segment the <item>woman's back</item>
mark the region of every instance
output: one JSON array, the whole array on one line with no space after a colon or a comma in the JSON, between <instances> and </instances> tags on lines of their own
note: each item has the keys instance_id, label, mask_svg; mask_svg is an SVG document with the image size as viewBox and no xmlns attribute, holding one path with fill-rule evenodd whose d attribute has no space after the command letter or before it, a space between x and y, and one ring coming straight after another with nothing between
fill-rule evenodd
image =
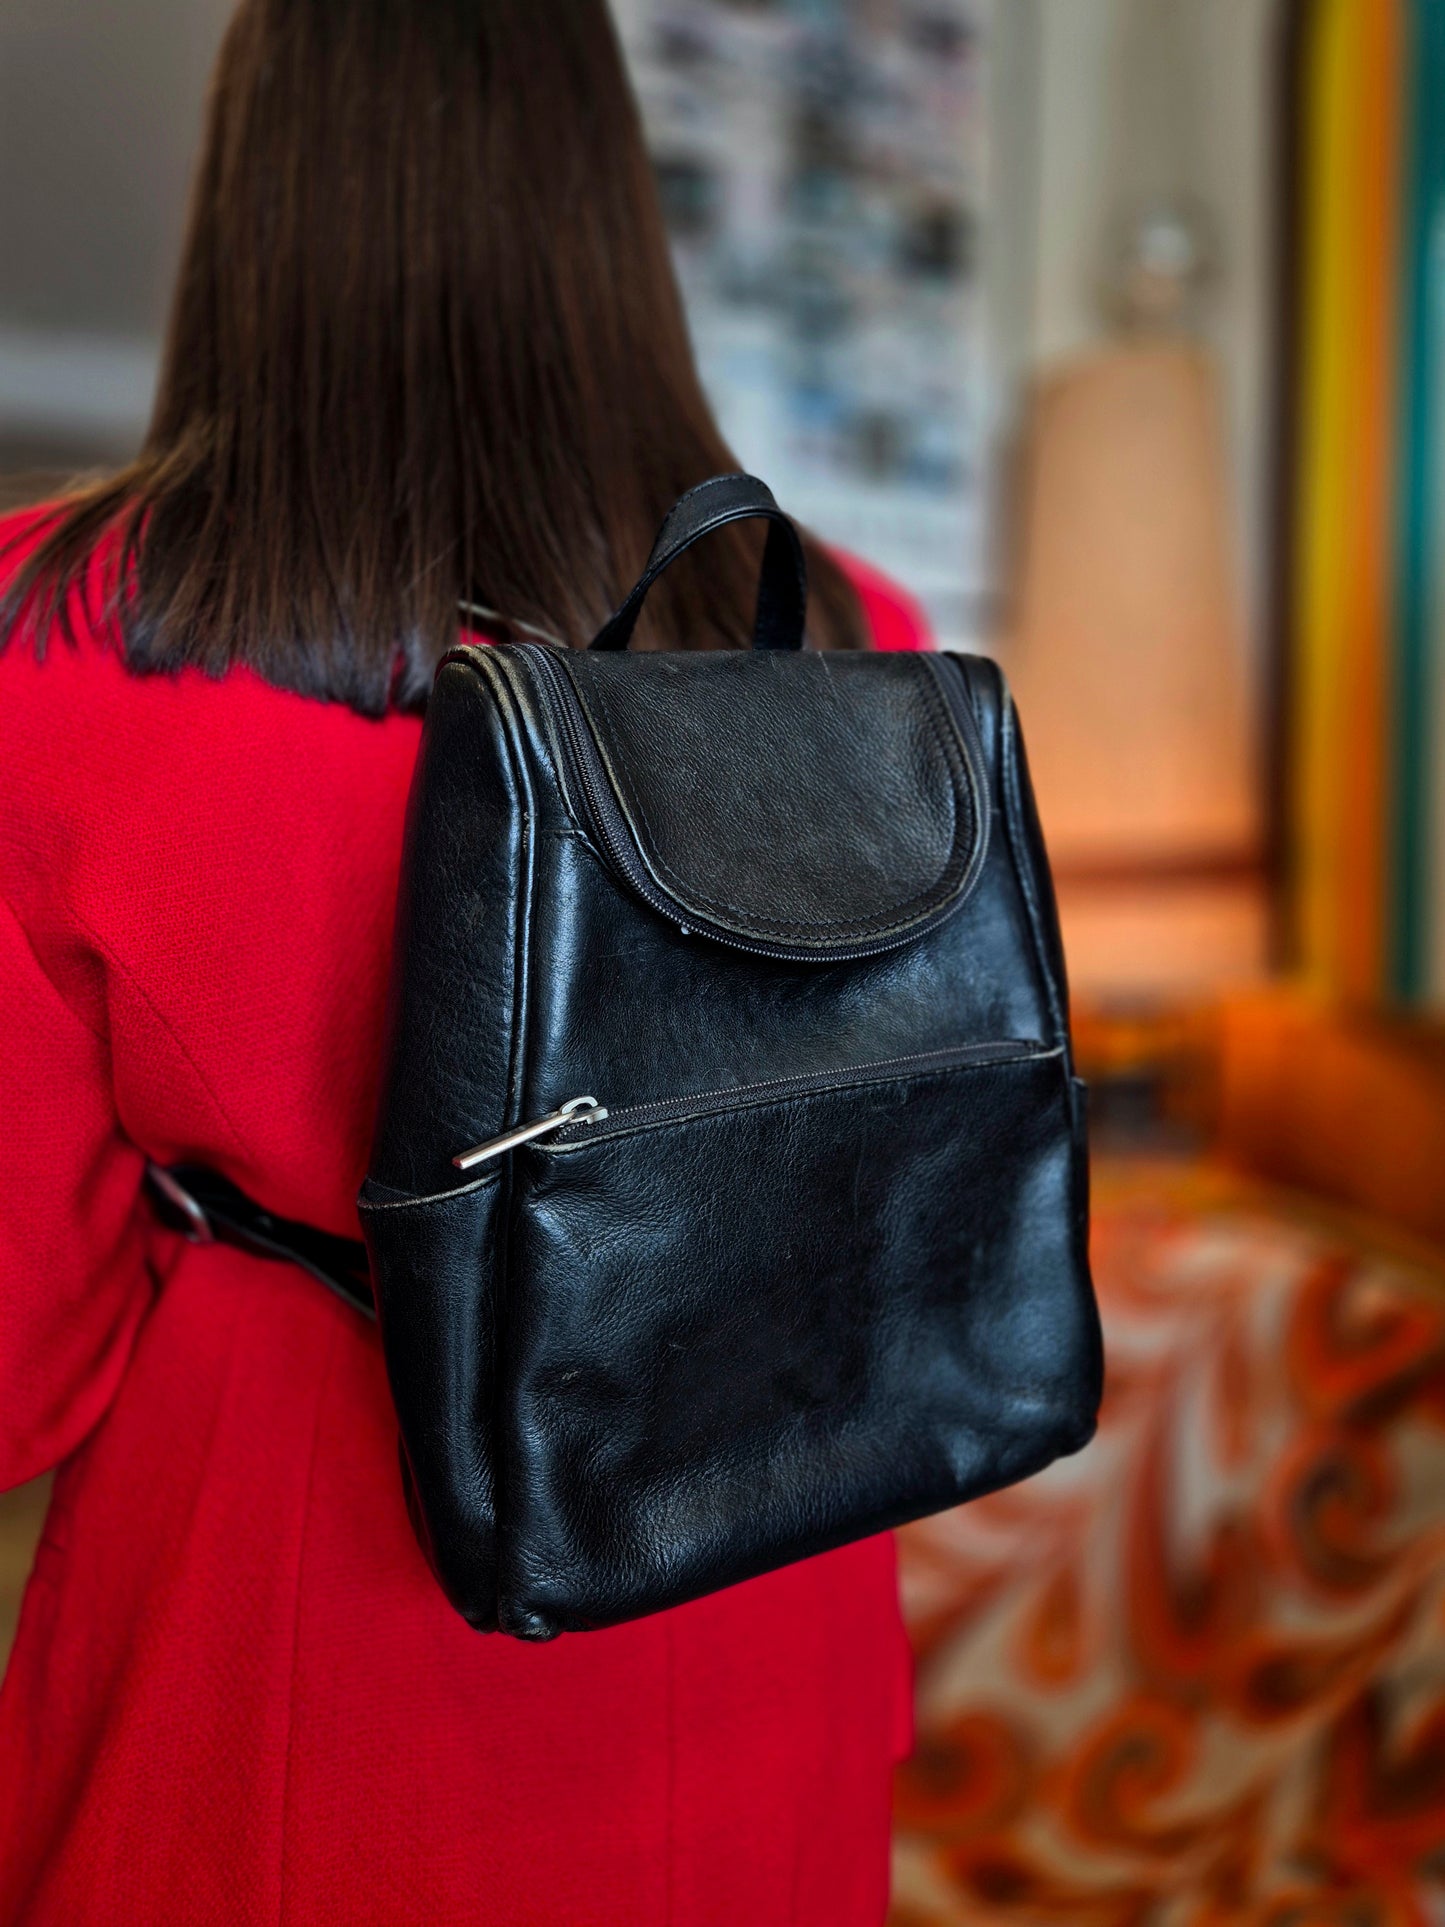
<instances>
[{"instance_id":1,"label":"woman's back","mask_svg":"<svg viewBox=\"0 0 1445 1927\"><path fill-rule=\"evenodd\" d=\"M605 0L239 0L220 55L151 425L136 461L38 519L0 525L0 1480L62 1466L0 1705L0 1917L31 1927L114 1921L610 1927L878 1923L885 1908L889 1759L907 1724L906 1668L889 1540L879 1538L645 1621L538 1649L469 1632L427 1572L406 1517L377 1334L299 1270L163 1231L141 1192L145 1159L210 1164L271 1210L352 1236L371 1123L406 796L420 732L416 714L466 598L553 633L590 634L628 583L671 501L705 476L736 468L697 376L640 125ZM747 636L757 569L747 535L729 529L686 559L650 601L642 640L725 647ZM810 639L842 648L918 639L897 594L809 541Z\"/></svg>"},{"instance_id":2,"label":"woman's back","mask_svg":"<svg viewBox=\"0 0 1445 1927\"><path fill-rule=\"evenodd\" d=\"M373 1329L301 1273L218 1246L188 1246L156 1224L139 1189L145 1157L211 1163L277 1212L355 1236L354 1196L367 1158L404 810L420 722L395 710L376 720L272 686L244 667L222 678L129 674L115 638L82 626L75 647L18 634L0 658L0 998L6 1013L0 1170L0 1483L64 1462L0 1705L0 1893L16 1922L89 1920L602 1923L877 1922L886 1903L887 1765L907 1729L907 1676L889 1539L872 1540L652 1619L538 1649L472 1633L444 1603L404 1515L382 1356ZM877 576L848 569L878 641L917 646L913 615ZM0 549L26 525L0 523Z\"/></svg>"}]
</instances>

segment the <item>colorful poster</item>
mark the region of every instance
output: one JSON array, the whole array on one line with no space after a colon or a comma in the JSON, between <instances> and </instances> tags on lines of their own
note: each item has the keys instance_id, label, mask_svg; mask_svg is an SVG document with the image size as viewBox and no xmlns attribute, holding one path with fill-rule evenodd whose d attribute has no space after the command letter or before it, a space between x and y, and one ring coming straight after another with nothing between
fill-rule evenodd
<instances>
[{"instance_id":1,"label":"colorful poster","mask_svg":"<svg viewBox=\"0 0 1445 1927\"><path fill-rule=\"evenodd\" d=\"M644 115L703 375L736 454L821 536L891 572L924 602L944 642L976 640L987 590L987 376L978 254L987 160L984 80L990 0L615 0Z\"/></svg>"}]
</instances>

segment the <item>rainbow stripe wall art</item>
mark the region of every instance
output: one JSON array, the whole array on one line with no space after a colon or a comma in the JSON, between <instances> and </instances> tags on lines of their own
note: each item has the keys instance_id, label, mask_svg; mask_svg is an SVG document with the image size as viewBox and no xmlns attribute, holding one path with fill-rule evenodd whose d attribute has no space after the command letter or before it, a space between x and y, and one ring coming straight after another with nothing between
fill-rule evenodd
<instances>
[{"instance_id":1,"label":"rainbow stripe wall art","mask_svg":"<svg viewBox=\"0 0 1445 1927\"><path fill-rule=\"evenodd\" d=\"M1445 0L1302 0L1296 91L1297 316L1285 378L1294 383L1286 731L1292 910L1297 958L1313 985L1353 1005L1445 1012Z\"/></svg>"}]
</instances>

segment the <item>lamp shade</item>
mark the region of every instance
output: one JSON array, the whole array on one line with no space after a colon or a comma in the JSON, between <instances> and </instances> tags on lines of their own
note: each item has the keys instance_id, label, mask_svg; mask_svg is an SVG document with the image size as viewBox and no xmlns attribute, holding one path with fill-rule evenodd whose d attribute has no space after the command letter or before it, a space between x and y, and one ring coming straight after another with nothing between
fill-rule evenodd
<instances>
[{"instance_id":1,"label":"lamp shade","mask_svg":"<svg viewBox=\"0 0 1445 1927\"><path fill-rule=\"evenodd\" d=\"M1264 919L1244 640L1232 557L1219 399L1212 362L1191 342L1172 339L1120 343L1042 378L1035 391L1026 441L1016 627L1005 656L1025 726L1040 810L1059 880L1065 934L1075 978L1097 988L1168 987L1253 973L1262 955Z\"/></svg>"}]
</instances>

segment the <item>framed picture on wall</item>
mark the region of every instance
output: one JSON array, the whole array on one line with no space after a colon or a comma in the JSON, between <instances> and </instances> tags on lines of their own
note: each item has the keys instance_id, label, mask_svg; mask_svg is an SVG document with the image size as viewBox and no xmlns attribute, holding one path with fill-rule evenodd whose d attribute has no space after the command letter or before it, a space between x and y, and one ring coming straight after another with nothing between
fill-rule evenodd
<instances>
[{"instance_id":1,"label":"framed picture on wall","mask_svg":"<svg viewBox=\"0 0 1445 1927\"><path fill-rule=\"evenodd\" d=\"M988 595L988 378L980 242L989 149L986 83L992 0L614 0L639 96L703 376L733 448L818 535L890 572L923 602L943 643L977 642Z\"/></svg>"}]
</instances>

